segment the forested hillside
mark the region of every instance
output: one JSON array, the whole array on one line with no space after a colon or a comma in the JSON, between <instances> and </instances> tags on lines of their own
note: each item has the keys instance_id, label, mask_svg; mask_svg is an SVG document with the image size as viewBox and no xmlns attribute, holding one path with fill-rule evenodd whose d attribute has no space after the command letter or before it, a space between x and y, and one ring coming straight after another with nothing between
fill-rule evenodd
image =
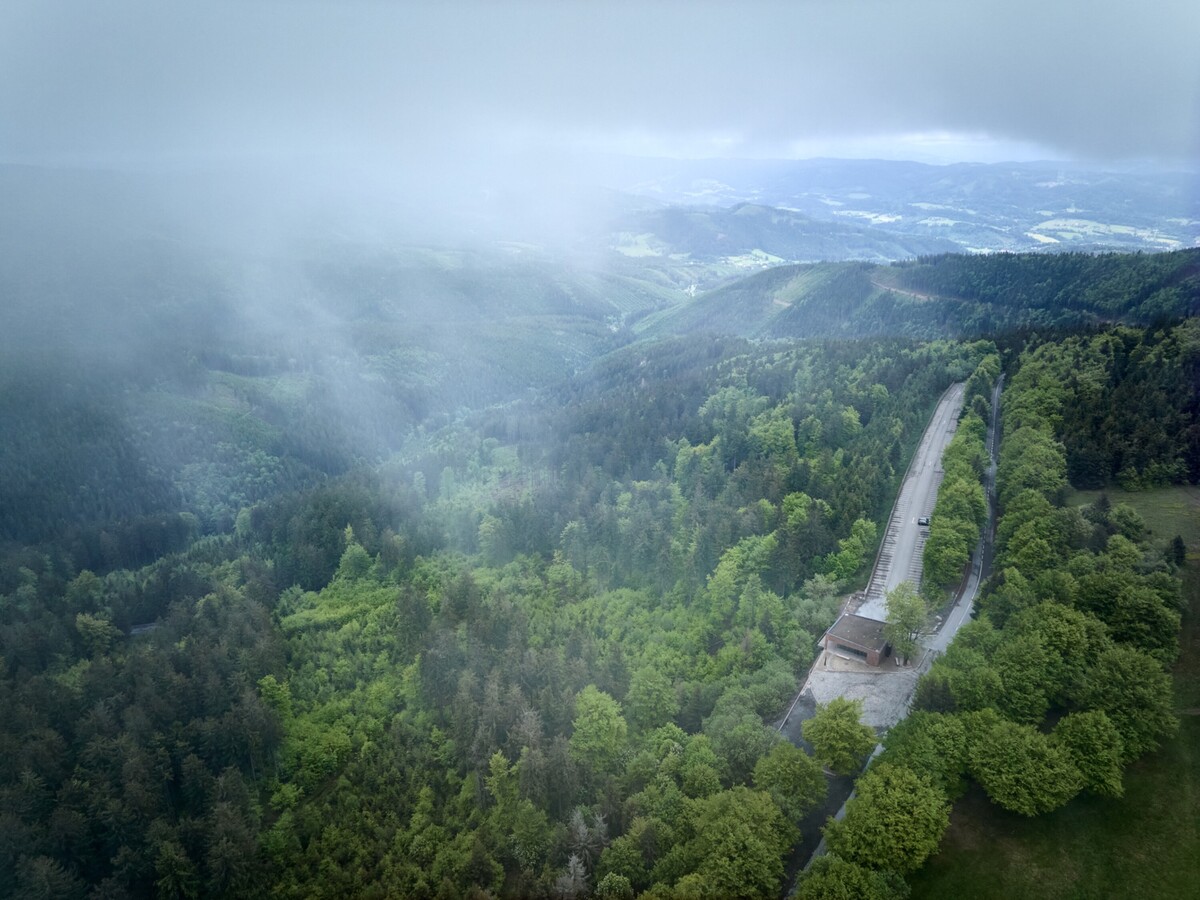
<instances>
[{"instance_id":1,"label":"forested hillside","mask_svg":"<svg viewBox=\"0 0 1200 900\"><path fill-rule=\"evenodd\" d=\"M1115 484L1131 490L1200 480L1200 329L1194 317L1175 328L1147 331L1115 329L1089 337L1075 337L1037 347L1022 364L1028 380L1036 385L1035 399L1027 400L1046 412L1054 438L1064 445L1068 481L1076 488L1099 488Z\"/></svg>"},{"instance_id":2,"label":"forested hillside","mask_svg":"<svg viewBox=\"0 0 1200 900\"><path fill-rule=\"evenodd\" d=\"M1200 96L1197 0L1117 5L780 2L193 2L0 0L0 900L1057 900L1117 897L1198 900L1200 831Z\"/></svg>"},{"instance_id":3,"label":"forested hillside","mask_svg":"<svg viewBox=\"0 0 1200 900\"><path fill-rule=\"evenodd\" d=\"M69 231L66 241L40 256L6 255L0 262L5 301L0 316L0 464L0 540L64 543L80 564L97 570L148 562L158 553L183 547L182 534L228 531L239 508L385 458L423 426L437 427L465 410L522 398L559 383L596 357L628 341L617 324L627 315L664 303L674 290L650 277L584 270L543 259L475 251L445 251L322 242L303 258L204 246L184 251L166 242L132 243L89 236L96 258L71 256L81 238ZM180 525L180 512L195 518Z\"/></svg>"},{"instance_id":4,"label":"forested hillside","mask_svg":"<svg viewBox=\"0 0 1200 900\"><path fill-rule=\"evenodd\" d=\"M1185 560L1181 538L1152 533L1132 506L1101 501L1081 508L1064 505L1070 466L1062 436L1086 446L1104 441L1112 391L1144 391L1167 373L1192 366L1200 359L1194 320L1154 332L1120 329L1093 337L1046 342L1021 353L1003 397L1004 432L998 470L999 517L993 569L975 615L918 683L913 714L885 734L884 751L858 783L870 790L849 806L845 821L826 828L833 856L801 884L800 896L820 897L882 878L879 897L907 895L897 876L911 874L938 844L948 824L944 806L976 784L1000 809L1028 817L1050 814L1083 793L1100 798L1121 798L1125 769L1172 737L1179 726L1168 668L1179 654L1180 613L1186 606L1177 572ZM1181 482L1188 438L1176 422L1196 423L1194 389L1127 413L1132 428L1146 427L1141 412L1165 419L1166 437L1146 447L1138 473L1152 471ZM1114 364L1117 348L1136 353L1138 365ZM886 836L870 824L891 815ZM897 810L898 790L917 797Z\"/></svg>"},{"instance_id":5,"label":"forested hillside","mask_svg":"<svg viewBox=\"0 0 1200 900\"><path fill-rule=\"evenodd\" d=\"M1200 249L1161 254L1010 254L937 256L883 266L855 262L776 267L698 296L694 302L654 314L638 326L647 334L720 333L764 338L853 337L901 335L925 339L940 336L996 335L1018 330L1074 329L1099 327L1111 323L1147 324L1200 314Z\"/></svg>"},{"instance_id":6,"label":"forested hillside","mask_svg":"<svg viewBox=\"0 0 1200 900\"><path fill-rule=\"evenodd\" d=\"M779 895L800 820L823 800L827 779L813 759L764 725L784 709L846 595L864 583L903 472L939 394L966 379L972 400L945 466L950 484L931 543L937 582L952 582L978 532L984 388L1006 367L1014 372L1001 477L1000 566L977 622L921 685L922 714L897 730L887 752L896 767L928 754L921 722L951 722L934 781L951 794L968 774L988 786L951 717L1041 751L1034 727L1062 713L1073 741L1115 730L1130 755L1167 734L1166 718L1142 724L1098 683L1128 662L1142 676L1171 658L1179 605L1171 563L1123 507L1078 514L1057 508L1065 484L1137 488L1198 478L1196 320L1148 331L1118 327L1062 338L1070 325L1166 318L1195 308L1195 256L929 258L891 269L855 263L774 269L690 300L683 263L560 263L529 246L462 250L323 240L296 252L212 244L190 251L116 227L74 266L68 249L31 234L37 266L5 258L0 276L11 295L0 343L0 832L0 894L27 897L561 896ZM1037 682L1060 648L1042 612L1089 643L1088 663ZM1083 784L1110 791L1114 773L1061 765L1063 802Z\"/></svg>"},{"instance_id":7,"label":"forested hillside","mask_svg":"<svg viewBox=\"0 0 1200 900\"><path fill-rule=\"evenodd\" d=\"M681 343L625 350L542 406L508 414L500 409L430 437L425 449L369 472L260 502L240 512L233 532L201 539L145 568L95 575L78 567L65 547L8 551L2 574L6 843L4 891L83 897L87 885L140 894L236 894L417 896L486 890L514 896L595 887L642 889L716 879L727 891L775 892L796 819L824 790L818 771L761 724L785 702L836 609L836 593L867 567L902 464L941 388L973 370L988 344L765 346ZM809 800L786 787L807 766Z\"/></svg>"}]
</instances>

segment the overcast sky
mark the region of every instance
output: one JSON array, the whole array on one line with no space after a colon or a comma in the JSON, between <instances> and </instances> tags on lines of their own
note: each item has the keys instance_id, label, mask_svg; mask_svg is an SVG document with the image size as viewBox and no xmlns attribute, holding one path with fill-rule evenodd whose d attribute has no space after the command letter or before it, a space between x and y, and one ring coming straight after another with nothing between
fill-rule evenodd
<instances>
[{"instance_id":1,"label":"overcast sky","mask_svg":"<svg viewBox=\"0 0 1200 900\"><path fill-rule=\"evenodd\" d=\"M151 161L285 156L417 160L457 153L602 151L671 156L869 156L947 161L1045 158L1200 162L1200 2L1189 0L797 0L785 3L559 1L554 3L266 2L72 2L6 0L0 7L0 159L35 161Z\"/></svg>"}]
</instances>

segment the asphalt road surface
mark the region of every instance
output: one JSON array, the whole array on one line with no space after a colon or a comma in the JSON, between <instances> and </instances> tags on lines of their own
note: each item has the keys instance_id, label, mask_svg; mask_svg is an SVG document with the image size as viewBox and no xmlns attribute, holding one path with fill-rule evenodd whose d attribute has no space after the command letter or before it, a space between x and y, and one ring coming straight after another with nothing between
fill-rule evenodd
<instances>
[{"instance_id":1,"label":"asphalt road surface","mask_svg":"<svg viewBox=\"0 0 1200 900\"><path fill-rule=\"evenodd\" d=\"M992 412L987 441L990 464L985 477L985 487L988 498L988 519L967 579L945 620L922 643L926 649L916 667L897 670L885 665L876 669L844 662L832 671L817 663L778 730L798 744L804 718L810 718L815 705L833 696L857 697L864 700L864 721L883 732L905 716L918 678L946 648L960 628L969 618L979 586L990 572L994 531L995 478L998 443L998 416L1003 379L1002 375L992 394ZM845 804L853 794L852 784L839 779L832 783L821 813L843 800L833 817L840 820L845 812ZM789 895L796 890L799 858L807 858L807 864L826 851L825 840L820 836L815 851L809 854L804 843L796 849L788 869ZM943 398L922 441L924 449L950 396L950 391ZM811 840L820 834L818 825L807 820L802 825L804 837ZM945 448L962 403L961 385L955 385L959 390L951 425L941 449ZM917 471L915 458L905 485ZM892 518L894 523L902 505L899 500ZM942 457L939 449L935 460ZM872 756L881 751L881 744Z\"/></svg>"},{"instance_id":2,"label":"asphalt road surface","mask_svg":"<svg viewBox=\"0 0 1200 900\"><path fill-rule=\"evenodd\" d=\"M905 581L911 582L916 589L920 587L923 548L928 528L917 525L918 517L931 516L943 474L941 463L943 452L953 436L964 399L964 383L955 383L941 398L911 463L890 519L864 600L857 611L857 615L881 621L886 620L886 594Z\"/></svg>"}]
</instances>

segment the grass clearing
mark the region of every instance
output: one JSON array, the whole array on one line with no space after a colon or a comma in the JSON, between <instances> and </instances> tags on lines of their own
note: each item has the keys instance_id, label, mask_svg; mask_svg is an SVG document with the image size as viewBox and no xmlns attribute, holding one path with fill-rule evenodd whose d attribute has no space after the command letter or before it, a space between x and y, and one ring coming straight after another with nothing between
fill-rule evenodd
<instances>
[{"instance_id":1,"label":"grass clearing","mask_svg":"<svg viewBox=\"0 0 1200 900\"><path fill-rule=\"evenodd\" d=\"M618 253L631 258L647 258L664 256L663 251L660 247L654 245L655 235L649 233L637 234L623 232L618 234L613 249Z\"/></svg>"},{"instance_id":2,"label":"grass clearing","mask_svg":"<svg viewBox=\"0 0 1200 900\"><path fill-rule=\"evenodd\" d=\"M1126 772L1126 796L1118 802L1082 796L1053 814L1030 819L994 807L976 786L956 806L941 851L912 879L912 898L1048 898L1077 900L1120 897L1193 898L1197 896L1197 861L1200 857L1200 716L1184 716L1180 734L1157 753L1138 762Z\"/></svg>"},{"instance_id":3,"label":"grass clearing","mask_svg":"<svg viewBox=\"0 0 1200 900\"><path fill-rule=\"evenodd\" d=\"M1200 488L1177 487L1143 492L1107 491L1111 502L1128 502L1142 514L1157 539L1169 539L1180 533L1189 547L1189 564L1183 571L1185 593L1190 602L1183 619L1180 659L1174 669L1177 708L1181 711L1181 731L1160 750L1131 765L1125 776L1126 796L1118 801L1081 796L1053 814L1030 819L998 809L976 785L956 805L940 852L910 880L913 898L1060 898L1072 900L1119 897L1194 898L1200 896L1200 560ZM1099 491L1073 492L1071 503L1093 502Z\"/></svg>"},{"instance_id":4,"label":"grass clearing","mask_svg":"<svg viewBox=\"0 0 1200 900\"><path fill-rule=\"evenodd\" d=\"M1188 604L1183 617L1180 639L1181 651L1180 657L1174 668L1174 677L1177 706L1182 713L1184 721L1200 722L1200 561L1196 560L1196 545L1189 543L1189 564L1184 570L1184 594ZM1197 853L1197 882L1200 886L1200 853ZM1200 742L1193 745L1193 749L1200 755ZM1200 809L1200 796L1196 796L1197 809Z\"/></svg>"},{"instance_id":5,"label":"grass clearing","mask_svg":"<svg viewBox=\"0 0 1200 900\"><path fill-rule=\"evenodd\" d=\"M1126 491L1116 488L1104 490L1071 491L1066 499L1069 505L1092 504L1101 493L1106 493L1113 504L1126 503L1133 507L1144 519L1154 539L1169 541L1177 535L1181 535L1189 549L1189 560L1200 560L1200 486L1187 485L1159 488L1142 491Z\"/></svg>"},{"instance_id":6,"label":"grass clearing","mask_svg":"<svg viewBox=\"0 0 1200 900\"><path fill-rule=\"evenodd\" d=\"M731 256L721 259L726 264L740 269L753 268L758 268L782 264L787 261L782 258L768 253L760 249L756 248L737 256Z\"/></svg>"}]
</instances>

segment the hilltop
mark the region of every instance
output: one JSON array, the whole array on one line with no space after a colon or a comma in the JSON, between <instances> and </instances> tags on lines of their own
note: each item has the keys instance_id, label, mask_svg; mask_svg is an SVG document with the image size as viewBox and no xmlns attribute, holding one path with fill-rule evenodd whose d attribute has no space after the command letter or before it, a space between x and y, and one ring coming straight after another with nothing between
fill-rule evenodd
<instances>
[{"instance_id":1,"label":"hilltop","mask_svg":"<svg viewBox=\"0 0 1200 900\"><path fill-rule=\"evenodd\" d=\"M1200 249L1163 254L1005 254L976 256L946 255L883 266L860 262L778 266L698 295L693 301L650 316L639 325L643 337L710 332L762 338L866 337L896 334L920 338L995 334L1009 330L1036 327L1079 328L1119 321L1138 325L1200 313Z\"/></svg>"}]
</instances>

